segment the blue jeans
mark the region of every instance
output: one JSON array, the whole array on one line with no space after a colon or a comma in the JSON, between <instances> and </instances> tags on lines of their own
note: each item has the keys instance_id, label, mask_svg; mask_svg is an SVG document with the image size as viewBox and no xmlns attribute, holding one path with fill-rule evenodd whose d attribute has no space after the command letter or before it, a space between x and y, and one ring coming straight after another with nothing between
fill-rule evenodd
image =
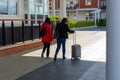
<instances>
[{"instance_id":1,"label":"blue jeans","mask_svg":"<svg viewBox=\"0 0 120 80\"><path fill-rule=\"evenodd\" d=\"M63 57L65 57L66 47L66 38L60 38L58 39L57 40L57 46L55 54L56 58L57 56L57 55L61 47L61 43L62 45L62 49Z\"/></svg>"}]
</instances>

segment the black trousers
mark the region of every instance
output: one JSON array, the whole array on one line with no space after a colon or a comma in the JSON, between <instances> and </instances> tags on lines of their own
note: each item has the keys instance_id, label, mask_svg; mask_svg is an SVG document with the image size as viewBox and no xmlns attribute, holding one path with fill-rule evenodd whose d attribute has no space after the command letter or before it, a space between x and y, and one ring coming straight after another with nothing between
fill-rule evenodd
<instances>
[{"instance_id":1,"label":"black trousers","mask_svg":"<svg viewBox=\"0 0 120 80\"><path fill-rule=\"evenodd\" d=\"M47 48L46 56L49 57L50 49L50 43L45 42L43 43L44 45L42 53L43 53L43 55L46 50Z\"/></svg>"}]
</instances>

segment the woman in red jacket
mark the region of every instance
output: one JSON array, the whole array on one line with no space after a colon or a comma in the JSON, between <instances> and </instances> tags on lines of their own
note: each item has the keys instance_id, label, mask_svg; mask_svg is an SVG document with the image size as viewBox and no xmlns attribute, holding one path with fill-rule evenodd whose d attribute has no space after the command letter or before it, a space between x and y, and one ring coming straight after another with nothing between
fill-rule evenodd
<instances>
[{"instance_id":1,"label":"woman in red jacket","mask_svg":"<svg viewBox=\"0 0 120 80\"><path fill-rule=\"evenodd\" d=\"M43 58L45 50L47 49L46 56L49 57L50 49L50 44L53 39L52 34L52 29L51 22L49 18L46 18L45 22L43 23L42 28L44 27L46 30L46 35L42 37L42 41L44 46L42 52L41 57Z\"/></svg>"}]
</instances>

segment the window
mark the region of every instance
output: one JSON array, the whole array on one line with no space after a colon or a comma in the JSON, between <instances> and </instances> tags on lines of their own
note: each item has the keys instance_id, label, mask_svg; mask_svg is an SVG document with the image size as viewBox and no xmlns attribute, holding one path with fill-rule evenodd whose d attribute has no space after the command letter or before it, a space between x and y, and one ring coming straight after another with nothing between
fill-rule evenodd
<instances>
[{"instance_id":1,"label":"window","mask_svg":"<svg viewBox=\"0 0 120 80\"><path fill-rule=\"evenodd\" d=\"M44 4L48 4L48 0L44 0Z\"/></svg>"},{"instance_id":2,"label":"window","mask_svg":"<svg viewBox=\"0 0 120 80\"><path fill-rule=\"evenodd\" d=\"M40 4L43 4L43 0L38 0L36 1Z\"/></svg>"},{"instance_id":3,"label":"window","mask_svg":"<svg viewBox=\"0 0 120 80\"><path fill-rule=\"evenodd\" d=\"M47 15L49 14L48 10L49 12L48 7L48 6L45 6L44 14Z\"/></svg>"},{"instance_id":4,"label":"window","mask_svg":"<svg viewBox=\"0 0 120 80\"><path fill-rule=\"evenodd\" d=\"M30 6L30 13L34 14L35 12L35 5L31 3Z\"/></svg>"},{"instance_id":5,"label":"window","mask_svg":"<svg viewBox=\"0 0 120 80\"><path fill-rule=\"evenodd\" d=\"M85 4L87 5L91 5L91 0L85 0Z\"/></svg>"},{"instance_id":6,"label":"window","mask_svg":"<svg viewBox=\"0 0 120 80\"><path fill-rule=\"evenodd\" d=\"M17 3L15 2L10 2L9 5L9 14L12 15L17 15Z\"/></svg>"},{"instance_id":7,"label":"window","mask_svg":"<svg viewBox=\"0 0 120 80\"><path fill-rule=\"evenodd\" d=\"M71 6L73 3L73 1L70 1Z\"/></svg>"},{"instance_id":8,"label":"window","mask_svg":"<svg viewBox=\"0 0 120 80\"><path fill-rule=\"evenodd\" d=\"M15 1L9 0L0 0L0 14L5 15L17 15L17 4L18 6L17 1L13 0Z\"/></svg>"},{"instance_id":9,"label":"window","mask_svg":"<svg viewBox=\"0 0 120 80\"><path fill-rule=\"evenodd\" d=\"M28 2L28 0L24 0L24 2Z\"/></svg>"},{"instance_id":10,"label":"window","mask_svg":"<svg viewBox=\"0 0 120 80\"><path fill-rule=\"evenodd\" d=\"M39 14L43 14L43 6L39 5L37 5L36 8L36 13Z\"/></svg>"},{"instance_id":11,"label":"window","mask_svg":"<svg viewBox=\"0 0 120 80\"><path fill-rule=\"evenodd\" d=\"M0 14L3 14L8 15L8 4L7 0L0 0ZM3 5L3 3L4 3L4 4Z\"/></svg>"}]
</instances>

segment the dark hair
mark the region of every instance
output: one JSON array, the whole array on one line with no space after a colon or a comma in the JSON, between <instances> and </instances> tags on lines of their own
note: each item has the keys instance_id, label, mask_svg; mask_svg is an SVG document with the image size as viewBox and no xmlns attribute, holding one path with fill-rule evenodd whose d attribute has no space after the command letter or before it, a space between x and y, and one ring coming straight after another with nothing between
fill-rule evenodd
<instances>
[{"instance_id":1,"label":"dark hair","mask_svg":"<svg viewBox=\"0 0 120 80\"><path fill-rule=\"evenodd\" d=\"M62 21L63 22L67 23L65 22L67 22L67 18L63 18Z\"/></svg>"},{"instance_id":2,"label":"dark hair","mask_svg":"<svg viewBox=\"0 0 120 80\"><path fill-rule=\"evenodd\" d=\"M45 23L51 24L50 18L46 18Z\"/></svg>"}]
</instances>

